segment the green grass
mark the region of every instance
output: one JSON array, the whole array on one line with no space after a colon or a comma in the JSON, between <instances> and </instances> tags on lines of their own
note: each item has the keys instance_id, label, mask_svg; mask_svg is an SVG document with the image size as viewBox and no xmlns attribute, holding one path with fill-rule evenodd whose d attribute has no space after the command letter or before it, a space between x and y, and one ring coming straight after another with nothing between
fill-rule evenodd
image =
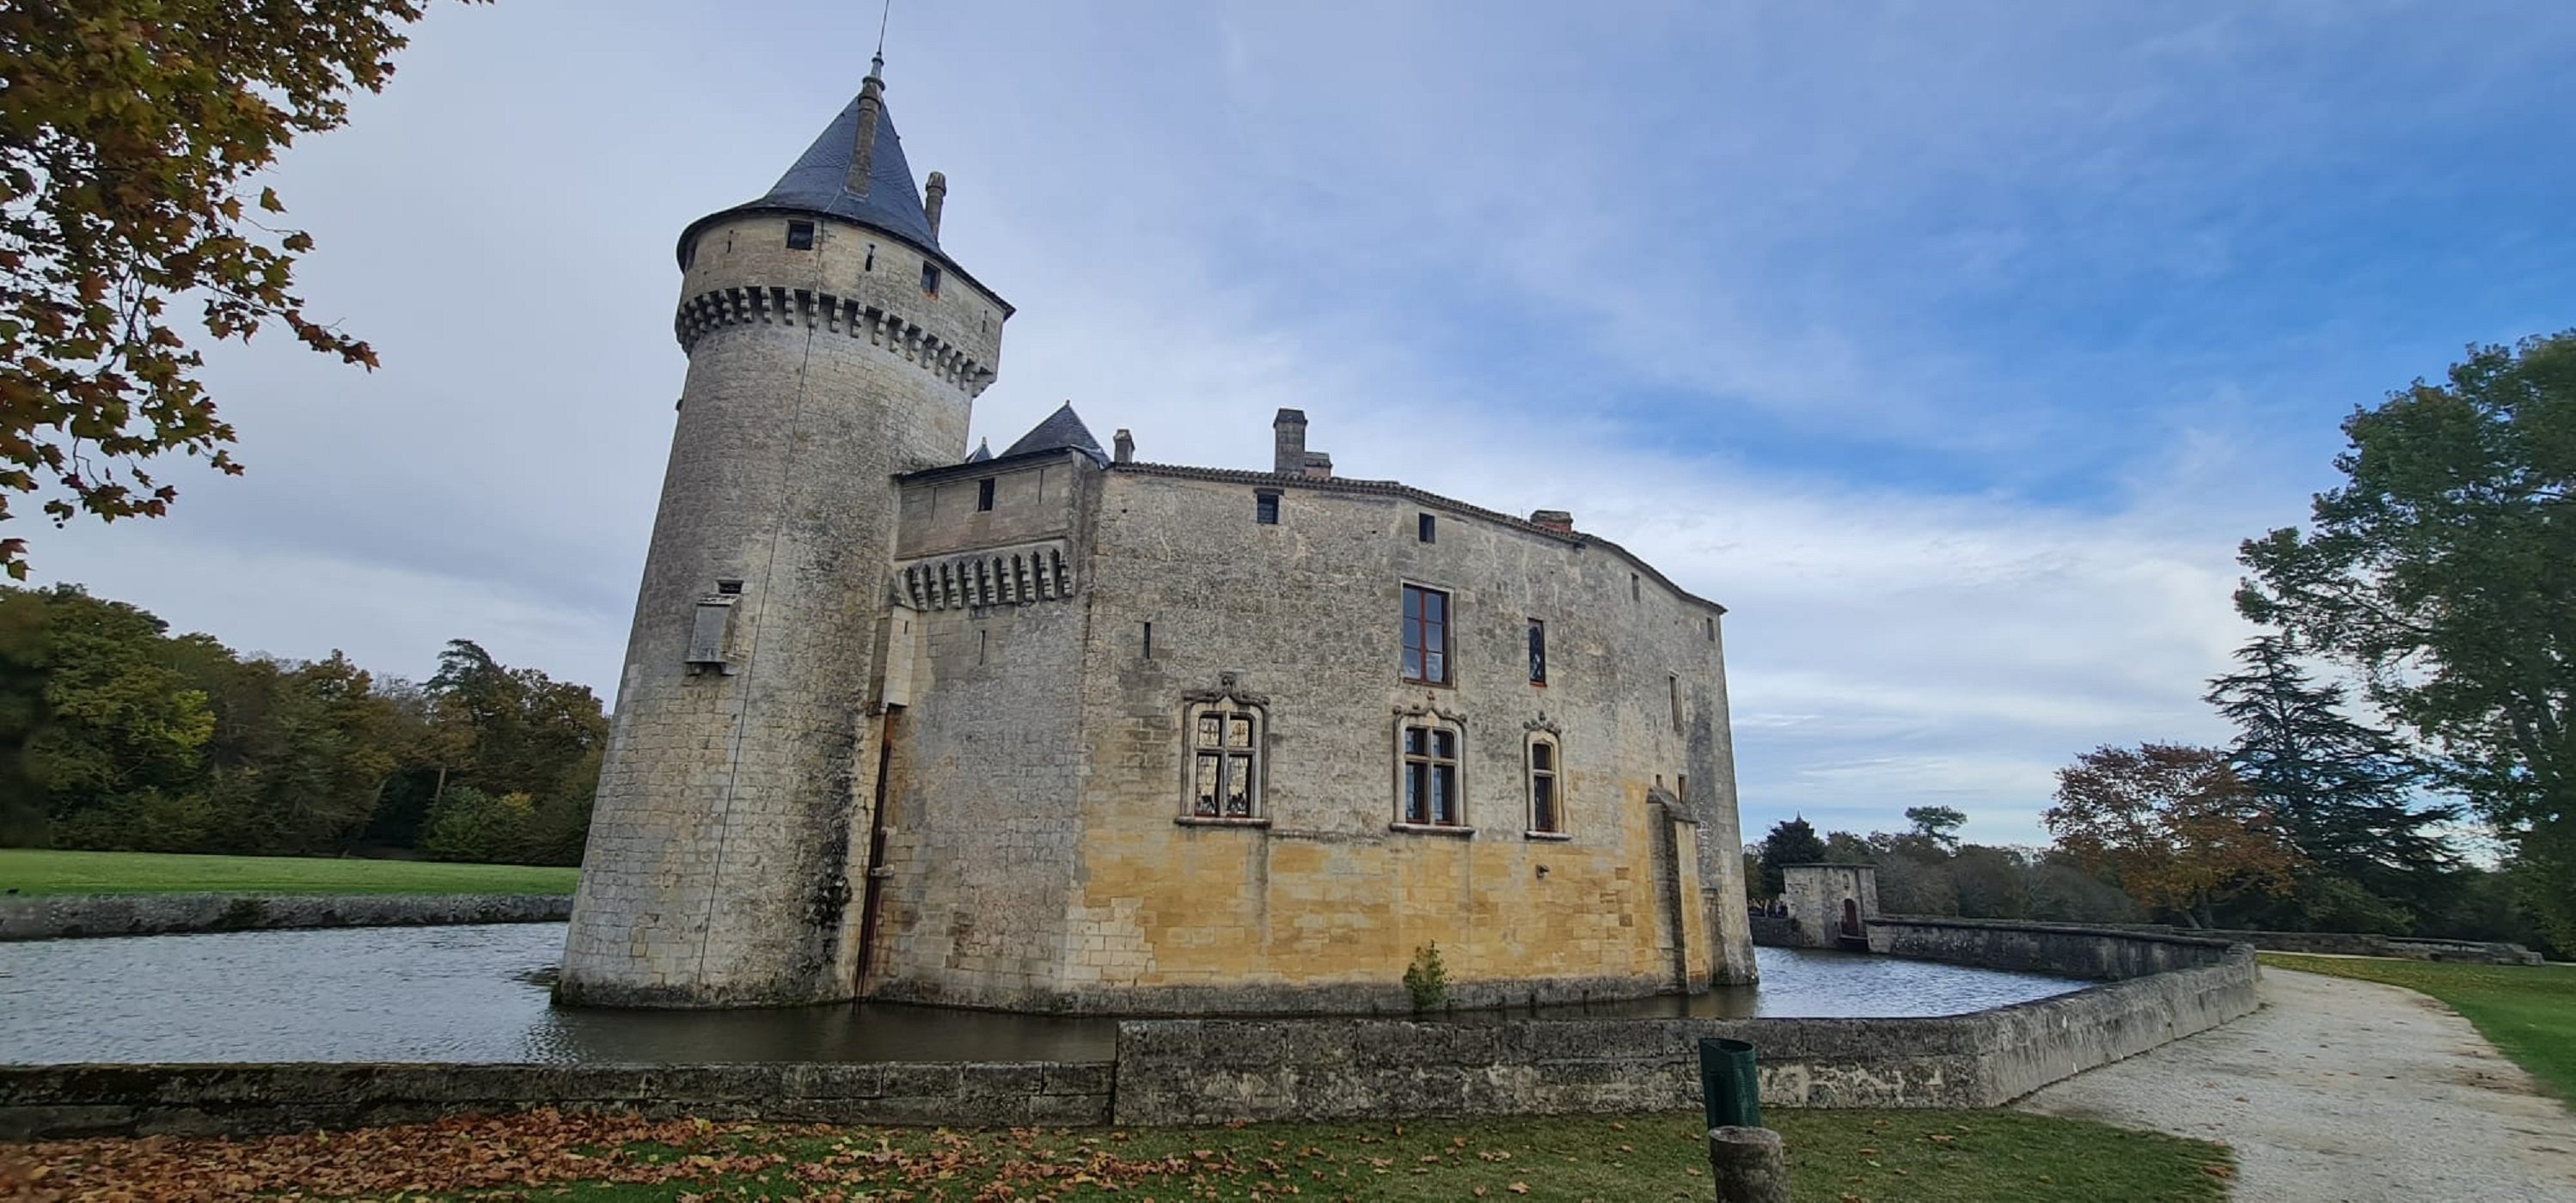
<instances>
[{"instance_id":1,"label":"green grass","mask_svg":"<svg viewBox=\"0 0 2576 1203\"><path fill-rule=\"evenodd\" d=\"M235 894L559 894L573 891L578 870L567 868L346 859L185 855L16 849L0 849L0 894L169 893L204 892Z\"/></svg>"},{"instance_id":2,"label":"green grass","mask_svg":"<svg viewBox=\"0 0 2576 1203\"><path fill-rule=\"evenodd\" d=\"M2533 1075L2553 1093L2576 1109L2576 965L2484 965L2373 958L2323 957L2265 952L2259 955L2263 965L2394 985L2427 994L2453 1008L2502 1052Z\"/></svg>"},{"instance_id":3,"label":"green grass","mask_svg":"<svg viewBox=\"0 0 2576 1203\"><path fill-rule=\"evenodd\" d=\"M461 1117L428 1125L238 1141L101 1139L42 1144L30 1150L66 1197L180 1196L215 1172L239 1194L293 1190L308 1198L567 1199L591 1203L752 1199L952 1201L1016 1199L1159 1201L1296 1197L1320 1200L1593 1200L1609 1203L1710 1198L1703 1133L1697 1114L1508 1118L1172 1129L1020 1129L1001 1131L794 1127L543 1113L504 1117ZM2016 1200L2157 1201L2224 1200L2233 1158L2223 1146L2071 1120L2009 1112L1781 1111L1766 1116L1786 1139L1796 1196L1802 1200L2009 1203Z\"/></svg>"}]
</instances>

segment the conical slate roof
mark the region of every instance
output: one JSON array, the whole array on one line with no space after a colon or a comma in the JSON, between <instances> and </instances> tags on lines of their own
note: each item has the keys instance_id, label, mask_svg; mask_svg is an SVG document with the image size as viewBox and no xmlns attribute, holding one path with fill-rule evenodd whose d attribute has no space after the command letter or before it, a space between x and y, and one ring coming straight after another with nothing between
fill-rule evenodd
<instances>
[{"instance_id":1,"label":"conical slate roof","mask_svg":"<svg viewBox=\"0 0 2576 1203\"><path fill-rule=\"evenodd\" d=\"M691 232L710 221L733 214L754 211L783 211L827 215L878 229L946 258L928 221L919 192L888 111L880 99L876 134L871 149L865 193L851 192L848 186L848 172L855 156L862 99L855 96L763 197L692 222Z\"/></svg>"},{"instance_id":2,"label":"conical slate roof","mask_svg":"<svg viewBox=\"0 0 2576 1203\"><path fill-rule=\"evenodd\" d=\"M1076 413L1070 403L1066 403L1002 453L1003 458L1034 452L1069 449L1082 451L1097 461L1106 462L1107 454Z\"/></svg>"},{"instance_id":3,"label":"conical slate roof","mask_svg":"<svg viewBox=\"0 0 2576 1203\"><path fill-rule=\"evenodd\" d=\"M977 448L968 456L964 462L969 463L975 463L988 461L995 457L989 447L989 440L980 440Z\"/></svg>"}]
</instances>

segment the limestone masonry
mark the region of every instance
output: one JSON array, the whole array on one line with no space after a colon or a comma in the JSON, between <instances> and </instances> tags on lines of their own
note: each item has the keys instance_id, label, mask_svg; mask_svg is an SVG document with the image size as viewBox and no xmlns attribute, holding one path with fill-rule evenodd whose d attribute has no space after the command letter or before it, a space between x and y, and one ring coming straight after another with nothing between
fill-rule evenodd
<instances>
[{"instance_id":1,"label":"limestone masonry","mask_svg":"<svg viewBox=\"0 0 2576 1203\"><path fill-rule=\"evenodd\" d=\"M998 455L965 447L972 399L994 379L1008 306L938 245L943 176L917 192L873 70L861 92L763 198L698 220L681 235L678 337L689 359L558 991L569 1003L749 1007L866 997L1009 1009L1173 1014L1404 1010L1406 966L1435 944L1457 1005L1633 996L1752 981L1718 607L1552 510L1517 519L1388 482L1336 478L1298 410L1278 411L1268 471L1140 463L1126 430L1106 452L1068 405Z\"/></svg>"}]
</instances>

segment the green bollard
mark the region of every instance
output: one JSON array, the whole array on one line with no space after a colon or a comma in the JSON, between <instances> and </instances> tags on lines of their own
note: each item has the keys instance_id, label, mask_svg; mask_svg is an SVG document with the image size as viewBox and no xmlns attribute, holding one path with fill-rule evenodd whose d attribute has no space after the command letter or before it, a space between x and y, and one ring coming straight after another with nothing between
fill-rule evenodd
<instances>
[{"instance_id":1,"label":"green bollard","mask_svg":"<svg viewBox=\"0 0 2576 1203\"><path fill-rule=\"evenodd\" d=\"M1754 1046L1750 1042L1723 1038L1702 1038L1698 1045L1704 1104L1708 1128L1736 1127L1757 1128L1762 1126Z\"/></svg>"}]
</instances>

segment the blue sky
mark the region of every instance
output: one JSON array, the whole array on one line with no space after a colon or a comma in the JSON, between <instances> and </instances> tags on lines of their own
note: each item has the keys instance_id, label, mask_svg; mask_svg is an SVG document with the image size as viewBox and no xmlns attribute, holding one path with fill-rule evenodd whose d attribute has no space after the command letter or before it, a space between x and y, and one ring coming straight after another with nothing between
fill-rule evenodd
<instances>
[{"instance_id":1,"label":"blue sky","mask_svg":"<svg viewBox=\"0 0 2576 1203\"><path fill-rule=\"evenodd\" d=\"M888 52L889 102L914 167L951 177L942 242L1019 308L975 428L1005 443L1066 398L1100 431L1132 427L1147 459L1261 467L1274 408L1299 406L1343 474L1396 478L1499 509L1563 508L1724 604L1747 833L1794 813L1852 831L1900 827L1907 805L1958 806L1977 840L2036 843L2054 768L2096 743L2221 737L2197 693L2246 633L2227 608L2237 540L2301 518L2308 493L2330 485L2340 416L2484 343L2575 326L2576 9L2546 3L1308 5L897 3ZM875 27L854 5L504 2L433 9L388 91L281 163L274 182L319 244L301 278L315 309L376 342L385 368L362 376L272 338L214 352L209 373L251 472L237 481L186 473L172 518L29 533L39 577L80 581L246 648L309 657L340 647L377 669L423 677L450 636L605 690L614 683L684 363L670 336L674 237L691 218L759 194L857 88Z\"/></svg>"}]
</instances>

